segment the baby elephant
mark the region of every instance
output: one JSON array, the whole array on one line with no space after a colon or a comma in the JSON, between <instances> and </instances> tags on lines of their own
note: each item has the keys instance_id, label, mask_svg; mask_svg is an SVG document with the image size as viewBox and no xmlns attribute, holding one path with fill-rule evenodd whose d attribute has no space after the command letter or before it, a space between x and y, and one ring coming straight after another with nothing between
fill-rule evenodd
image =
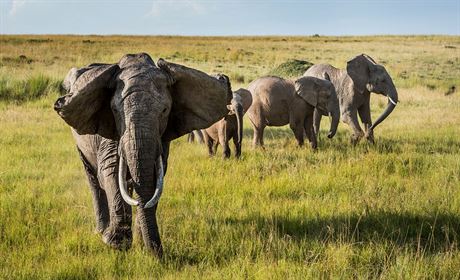
<instances>
[{"instance_id":1,"label":"baby elephant","mask_svg":"<svg viewBox=\"0 0 460 280\"><path fill-rule=\"evenodd\" d=\"M253 103L248 112L249 118L254 128L254 145L258 145L263 146L263 133L266 126L283 126L289 123L294 133L299 146L302 146L304 142L304 131L305 131L313 149L317 149L317 142L316 137L313 131L313 114L315 108L325 114L330 114L335 125L331 127L330 133L331 137L335 134L339 116L339 112L331 109L330 101L331 97L336 99L336 95L334 87L330 81L313 77L302 77L294 81L287 80L276 76L267 76L258 79L250 83L248 88L252 95Z\"/></svg>"},{"instance_id":2,"label":"baby elephant","mask_svg":"<svg viewBox=\"0 0 460 280\"><path fill-rule=\"evenodd\" d=\"M241 148L243 133L243 116L252 104L252 98L251 94L248 90L240 88L233 93L233 97L230 105L226 105L230 111L229 114L208 128L202 130L203 137L208 149L209 155L214 156L220 143L223 147L223 158L229 158L231 153L229 145L229 142L232 137L235 147L235 157L239 158L241 154Z\"/></svg>"}]
</instances>

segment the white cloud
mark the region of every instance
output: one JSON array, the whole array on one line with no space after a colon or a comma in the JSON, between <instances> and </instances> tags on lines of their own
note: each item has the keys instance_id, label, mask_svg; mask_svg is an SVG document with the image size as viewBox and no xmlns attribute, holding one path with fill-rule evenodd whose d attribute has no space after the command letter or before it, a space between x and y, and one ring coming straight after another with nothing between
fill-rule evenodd
<instances>
[{"instance_id":1,"label":"white cloud","mask_svg":"<svg viewBox=\"0 0 460 280\"><path fill-rule=\"evenodd\" d=\"M154 0L150 11L146 16L158 16L162 14L166 14L174 12L181 12L190 11L196 14L204 14L206 11L204 4L198 0Z\"/></svg>"},{"instance_id":2,"label":"white cloud","mask_svg":"<svg viewBox=\"0 0 460 280\"><path fill-rule=\"evenodd\" d=\"M9 11L9 15L12 16L16 15L19 9L20 9L25 5L26 1L27 0L12 0L11 3L11 7Z\"/></svg>"}]
</instances>

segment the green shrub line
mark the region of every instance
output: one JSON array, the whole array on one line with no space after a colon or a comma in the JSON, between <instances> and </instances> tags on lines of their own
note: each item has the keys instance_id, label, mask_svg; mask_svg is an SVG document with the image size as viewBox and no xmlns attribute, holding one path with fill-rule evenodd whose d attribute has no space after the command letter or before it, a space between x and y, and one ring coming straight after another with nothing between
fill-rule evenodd
<instances>
[{"instance_id":1,"label":"green shrub line","mask_svg":"<svg viewBox=\"0 0 460 280\"><path fill-rule=\"evenodd\" d=\"M50 94L54 94L58 95L60 86L63 81L58 79L48 77L41 74L29 78L24 80L18 80L10 79L6 77L0 77L0 101L3 101L15 103L21 103L35 100Z\"/></svg>"},{"instance_id":2,"label":"green shrub line","mask_svg":"<svg viewBox=\"0 0 460 280\"><path fill-rule=\"evenodd\" d=\"M271 70L268 74L269 75L279 76L285 78L296 78L302 76L310 67L314 65L315 64L307 61L295 59L288 59L286 62L282 63L276 67Z\"/></svg>"}]
</instances>

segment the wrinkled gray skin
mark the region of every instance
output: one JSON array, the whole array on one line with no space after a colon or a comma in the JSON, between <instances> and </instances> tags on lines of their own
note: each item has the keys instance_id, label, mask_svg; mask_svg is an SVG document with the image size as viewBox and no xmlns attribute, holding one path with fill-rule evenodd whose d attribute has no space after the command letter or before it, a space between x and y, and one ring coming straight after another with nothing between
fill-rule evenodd
<instances>
[{"instance_id":1,"label":"wrinkled gray skin","mask_svg":"<svg viewBox=\"0 0 460 280\"><path fill-rule=\"evenodd\" d=\"M327 75L335 87L337 94L342 120L349 125L353 132L351 139L352 144L356 144L364 136L370 143L374 143L373 129L387 117L394 109L398 100L398 93L389 74L383 66L378 64L369 56L362 54L347 62L347 69L338 69L328 64L320 64L312 66L305 72L304 76L312 76L322 78ZM388 97L388 104L386 109L372 125L370 106L370 92L384 95ZM320 131L321 113L315 111L314 118L314 129L316 134ZM358 113L364 126L365 132L361 129L358 121Z\"/></svg>"},{"instance_id":2,"label":"wrinkled gray skin","mask_svg":"<svg viewBox=\"0 0 460 280\"><path fill-rule=\"evenodd\" d=\"M335 91L333 85L327 80L311 77L302 77L294 81L287 80L279 77L272 76L268 76L257 79L249 84L248 89L251 93L253 98L253 103L248 111L248 115L254 129L254 136L253 141L255 146L264 146L263 133L266 126L281 126L289 124L299 145L302 146L304 142L304 130L308 138L313 149L317 149L317 142L316 137L313 131L313 113L315 108L327 115L330 97L335 95ZM334 118L338 118L338 112L331 112ZM332 133L335 134L335 129L331 127Z\"/></svg>"},{"instance_id":3,"label":"wrinkled gray skin","mask_svg":"<svg viewBox=\"0 0 460 280\"><path fill-rule=\"evenodd\" d=\"M235 157L238 158L241 156L241 152L243 132L243 117L251 105L252 103L252 98L251 94L248 90L240 88L233 93L233 97L229 106L230 113L226 116L208 128L201 131L204 137L204 141L207 145L209 154L211 156L215 155L219 143L223 148L223 158L229 158L231 153L229 145L229 142L232 138L235 146Z\"/></svg>"},{"instance_id":4,"label":"wrinkled gray skin","mask_svg":"<svg viewBox=\"0 0 460 280\"><path fill-rule=\"evenodd\" d=\"M150 208L144 207L154 194L158 175L157 159L162 156L165 171L168 157L170 141L194 130L207 127L229 113L226 104L231 100L231 89L227 76L221 76L217 79L197 70L160 60L155 64L147 54L124 55L117 64L95 64L79 69L73 68L66 77L62 87L68 92L56 101L54 108L63 119L70 125L90 183L96 217L96 228L105 243L117 249L128 249L132 243L131 220L131 207L122 199L118 182L118 171L120 155L124 156L128 169L127 180L138 196L139 205L137 211L136 228L146 248L158 256L162 255L162 248L156 216L157 204Z\"/></svg>"}]
</instances>

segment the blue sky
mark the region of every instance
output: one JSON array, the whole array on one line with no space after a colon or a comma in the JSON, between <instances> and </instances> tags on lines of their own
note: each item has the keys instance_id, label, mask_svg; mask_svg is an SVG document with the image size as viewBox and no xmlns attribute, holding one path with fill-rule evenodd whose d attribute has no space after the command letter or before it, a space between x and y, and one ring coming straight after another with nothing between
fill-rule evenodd
<instances>
[{"instance_id":1,"label":"blue sky","mask_svg":"<svg viewBox=\"0 0 460 280\"><path fill-rule=\"evenodd\" d=\"M145 35L310 35L314 34L329 35L420 34L439 34L460 35L460 0L431 0L427 1L401 0L375 0L365 1L359 0L309 1L289 0L285 1L235 0L214 1L204 0L135 0L131 1L111 0L0 0L0 34L122 34Z\"/></svg>"}]
</instances>

